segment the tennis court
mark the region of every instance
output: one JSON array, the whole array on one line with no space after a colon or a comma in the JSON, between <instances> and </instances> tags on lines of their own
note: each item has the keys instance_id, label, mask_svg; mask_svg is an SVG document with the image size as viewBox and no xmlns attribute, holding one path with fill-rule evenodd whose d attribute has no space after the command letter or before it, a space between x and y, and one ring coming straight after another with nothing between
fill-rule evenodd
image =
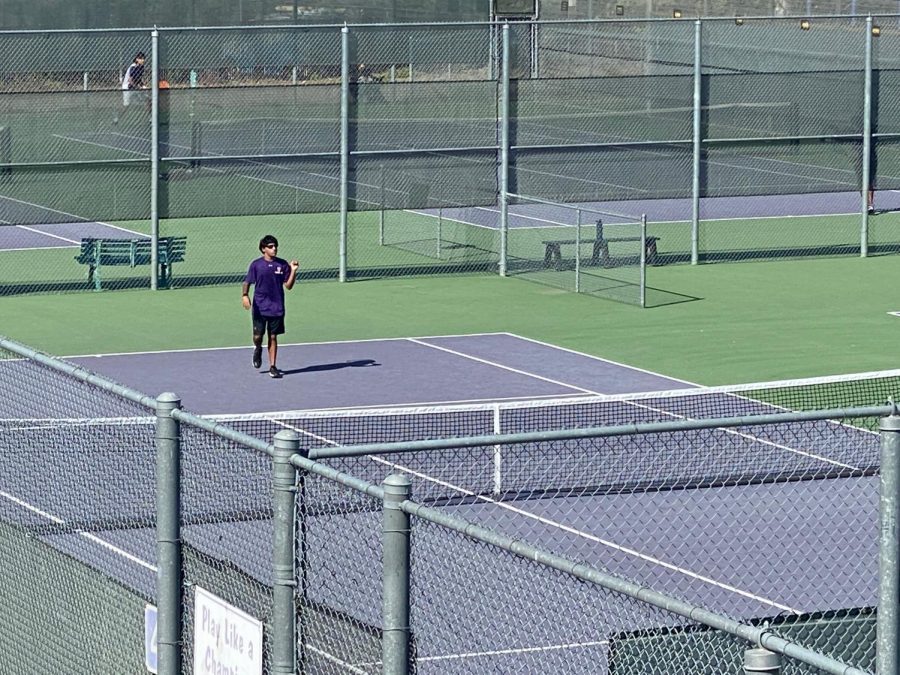
<instances>
[{"instance_id":1,"label":"tennis court","mask_svg":"<svg viewBox=\"0 0 900 675\"><path fill-rule=\"evenodd\" d=\"M868 430L826 421L807 425L710 432L598 447L563 444L547 455L541 448L513 447L499 460L494 449L473 453L461 465L442 452L325 461L376 483L390 472L405 472L414 480L414 498L493 529L536 542L552 551L745 620L788 615L802 620L825 610L857 610L875 603L878 436ZM330 448L357 443L718 415L748 415L782 411L778 387L766 392L693 388L688 383L506 333L282 346L279 361L287 376L275 382L249 365L250 348L71 356L69 361L123 383L137 383L146 391L178 390L186 406L237 429L265 438L284 427L297 430L311 448ZM28 438L14 444L19 485L4 485L3 519L28 527L57 549L83 561L146 597L155 596L156 546L152 491L137 488L154 483L152 456L121 450L132 434L152 436L152 421L104 419L86 400L81 421L46 419L35 398L23 392L4 423L7 439ZM484 549L470 541L440 552L441 563L467 583L432 587L427 569L421 570L412 600L448 634L472 636L464 646L423 641L416 646L420 672L454 672L531 667L587 673L607 664L610 641L591 639L593 629L558 620L568 610L552 577L539 575L528 586L522 617L556 628L538 644L523 642L514 616L507 616L509 641L498 640L497 617L482 608L479 598L504 591L497 568L483 564ZM187 446L184 461L204 478L187 489L184 537L196 552L233 565L248 579L271 585L271 515L268 501L269 459L235 448L223 467L192 464L211 460ZM346 589L378 589L381 569L367 557L381 518L377 508L311 481L307 488L304 563L310 571L338 564L343 571L338 585L318 576L307 579L305 601L377 632L380 609ZM338 662L346 672L377 672L381 665L361 646L354 660L313 621L307 649L311 673ZM61 464L45 444L62 430L75 445L83 432L104 443ZM852 377L807 386L812 397L798 406L814 406L816 386L827 398ZM886 377L856 384L875 398L897 380ZM427 558L438 543L423 524L419 546ZM85 479L106 486L100 498L82 491ZM57 488L50 493L39 488L39 476L53 475ZM241 503L219 502L220 496L241 494ZM629 636L620 636L618 651L629 651ZM626 627L634 632L651 628L639 622ZM419 624L423 636L438 627Z\"/></svg>"}]
</instances>

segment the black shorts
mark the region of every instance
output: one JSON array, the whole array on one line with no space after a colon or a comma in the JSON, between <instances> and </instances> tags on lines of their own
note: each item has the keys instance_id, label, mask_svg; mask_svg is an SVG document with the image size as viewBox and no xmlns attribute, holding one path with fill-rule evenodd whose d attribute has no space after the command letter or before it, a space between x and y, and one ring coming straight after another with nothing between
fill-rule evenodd
<instances>
[{"instance_id":1,"label":"black shorts","mask_svg":"<svg viewBox=\"0 0 900 675\"><path fill-rule=\"evenodd\" d=\"M285 333L284 316L265 316L258 314L254 309L252 316L253 331L254 335L263 335L267 332L270 337L279 335Z\"/></svg>"}]
</instances>

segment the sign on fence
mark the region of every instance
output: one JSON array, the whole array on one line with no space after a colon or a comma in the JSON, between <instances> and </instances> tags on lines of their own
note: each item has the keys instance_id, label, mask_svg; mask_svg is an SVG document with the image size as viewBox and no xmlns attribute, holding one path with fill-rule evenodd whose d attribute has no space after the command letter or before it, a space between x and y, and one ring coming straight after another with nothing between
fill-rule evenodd
<instances>
[{"instance_id":1,"label":"sign on fence","mask_svg":"<svg viewBox=\"0 0 900 675\"><path fill-rule=\"evenodd\" d=\"M200 587L195 587L194 624L194 674L210 675L222 673L232 673L236 675L262 675L262 622L234 607Z\"/></svg>"}]
</instances>

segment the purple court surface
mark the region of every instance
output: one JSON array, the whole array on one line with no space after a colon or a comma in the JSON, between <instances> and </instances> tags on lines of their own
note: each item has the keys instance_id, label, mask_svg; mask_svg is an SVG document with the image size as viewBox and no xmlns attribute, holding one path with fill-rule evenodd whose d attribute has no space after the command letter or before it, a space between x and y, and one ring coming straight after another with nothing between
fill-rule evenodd
<instances>
[{"instance_id":1,"label":"purple court surface","mask_svg":"<svg viewBox=\"0 0 900 675\"><path fill-rule=\"evenodd\" d=\"M251 367L252 347L68 357L70 361L153 397L165 391L179 394L186 409L199 414L234 414L317 409L439 404L666 390L690 387L688 383L506 333L305 344L280 344L277 362L285 377L277 381L269 377L266 352L261 370Z\"/></svg>"}]
</instances>

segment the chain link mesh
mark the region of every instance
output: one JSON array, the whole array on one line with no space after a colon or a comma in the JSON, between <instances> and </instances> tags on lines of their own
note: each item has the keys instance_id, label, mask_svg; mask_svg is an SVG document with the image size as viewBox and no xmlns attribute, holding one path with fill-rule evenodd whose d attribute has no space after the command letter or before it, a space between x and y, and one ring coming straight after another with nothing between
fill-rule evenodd
<instances>
[{"instance_id":1,"label":"chain link mesh","mask_svg":"<svg viewBox=\"0 0 900 675\"><path fill-rule=\"evenodd\" d=\"M0 377L0 452L4 459L0 468L0 606L0 671L11 673L54 672L84 673L141 671L144 660L143 635L144 605L154 597L155 571L151 529L155 523L154 426L147 409L0 349L3 371ZM119 415L117 422L92 422L92 418ZM144 532L149 532L151 550L142 547Z\"/></svg>"},{"instance_id":2,"label":"chain link mesh","mask_svg":"<svg viewBox=\"0 0 900 675\"><path fill-rule=\"evenodd\" d=\"M863 670L873 670L881 442L875 417L856 418L752 424L740 418L711 429L681 429L462 448L451 439L436 451L328 458L325 464L374 485L399 472L411 479L412 500L557 555L768 631ZM142 607L155 596L155 425L145 406L30 359L4 350L2 379L0 529L4 613L0 662L7 672L30 672L37 652L42 665L66 672L135 672L142 669ZM411 657L419 671L456 672L493 668L509 673L569 669L599 672L735 672L746 644L536 562L430 522L420 510L412 528ZM268 455L187 421L181 424L184 673L193 672L194 597L202 588L263 622L265 669L271 661L273 582L272 466ZM298 476L296 513L297 655L305 672L380 672L382 627L382 499L307 472ZM446 435L584 425L584 406L603 409L608 423L703 416L720 416L725 409L741 416L878 401L895 388L897 373L878 376L725 388L622 399L510 405L505 409L439 413L440 428L428 412L362 416L378 439L427 438ZM335 446L341 433L360 433L353 420L309 417L305 435ZM814 672L791 662L784 672Z\"/></svg>"},{"instance_id":3,"label":"chain link mesh","mask_svg":"<svg viewBox=\"0 0 900 675\"><path fill-rule=\"evenodd\" d=\"M297 553L297 612L300 671L313 673L380 673L382 624L381 501L312 474L301 476L296 511Z\"/></svg>"},{"instance_id":4,"label":"chain link mesh","mask_svg":"<svg viewBox=\"0 0 900 675\"><path fill-rule=\"evenodd\" d=\"M421 519L412 520L411 622L416 640L418 672L464 673L479 672L531 673L536 672L659 673L739 672L743 645L732 637L703 631L700 626L620 594L599 587Z\"/></svg>"},{"instance_id":5,"label":"chain link mesh","mask_svg":"<svg viewBox=\"0 0 900 675\"><path fill-rule=\"evenodd\" d=\"M501 181L503 27L497 23L402 25L296 26L159 30L159 72L167 86L159 90L159 174L151 177L151 122L147 97L125 106L120 78L137 50L150 53L150 33L144 30L0 34L0 293L150 286L150 255L129 255L149 247L152 183L157 185L160 236L189 240L165 285L232 283L240 279L261 235L276 231L301 258L301 279L467 272L497 273L501 256L498 219L485 223L483 209L496 209ZM818 16L816 10L802 22L794 17L705 18L700 24L700 101L694 101L695 21L628 18L601 21L513 22L509 25L509 192L640 216L649 200L674 200L663 223L649 217L649 235L658 239L659 263L728 261L861 253L860 223L837 207L834 217L791 221L758 217L753 225L711 211L715 198L735 200L734 213L743 213L750 198L821 194L855 202L863 180L866 20L857 16ZM872 37L871 184L880 191L900 189L900 135L896 102L898 15L873 17L879 33ZM892 224L872 219L865 241L870 253L894 252L900 244ZM106 256L106 268L95 274L96 253L87 239L113 240L122 254ZM347 137L341 141L342 40L347 37ZM347 193L347 231L339 223L342 190ZM690 221L694 196L702 200L696 232ZM348 149L347 183L342 186L341 147ZM695 108L699 115L699 138L694 140Z\"/></svg>"}]
</instances>

